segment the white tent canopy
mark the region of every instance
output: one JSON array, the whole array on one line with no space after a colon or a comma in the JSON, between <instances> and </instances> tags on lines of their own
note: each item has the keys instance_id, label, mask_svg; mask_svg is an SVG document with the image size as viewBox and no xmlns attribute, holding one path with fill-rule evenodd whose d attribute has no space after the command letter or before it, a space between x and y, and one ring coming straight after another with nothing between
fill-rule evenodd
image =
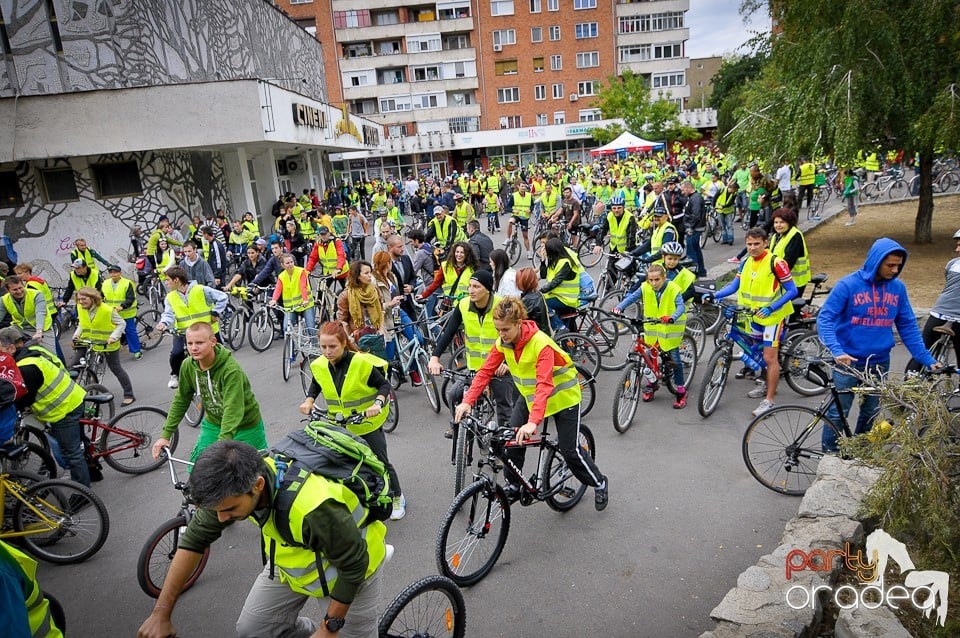
<instances>
[{"instance_id":1,"label":"white tent canopy","mask_svg":"<svg viewBox=\"0 0 960 638\"><path fill-rule=\"evenodd\" d=\"M665 145L660 142L652 142L634 135L628 132L624 132L613 141L596 149L591 150L591 156L598 156L630 153L628 152L649 151L657 148L661 148Z\"/></svg>"}]
</instances>

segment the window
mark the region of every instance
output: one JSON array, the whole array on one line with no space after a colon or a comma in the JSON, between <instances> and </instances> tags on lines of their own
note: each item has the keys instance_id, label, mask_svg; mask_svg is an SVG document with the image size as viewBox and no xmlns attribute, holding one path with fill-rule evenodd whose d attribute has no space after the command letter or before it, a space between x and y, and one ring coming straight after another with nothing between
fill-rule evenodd
<instances>
[{"instance_id":1,"label":"window","mask_svg":"<svg viewBox=\"0 0 960 638\"><path fill-rule=\"evenodd\" d=\"M565 124L565 111L556 111L553 116L554 124Z\"/></svg>"},{"instance_id":2,"label":"window","mask_svg":"<svg viewBox=\"0 0 960 638\"><path fill-rule=\"evenodd\" d=\"M651 78L651 88L667 88L671 87L682 86L686 84L684 72L675 72L677 73L653 74Z\"/></svg>"},{"instance_id":3,"label":"window","mask_svg":"<svg viewBox=\"0 0 960 638\"><path fill-rule=\"evenodd\" d=\"M654 59L665 59L682 57L682 44L678 43L670 44L646 45L641 45L619 48L619 57L621 63L643 61Z\"/></svg>"},{"instance_id":4,"label":"window","mask_svg":"<svg viewBox=\"0 0 960 638\"><path fill-rule=\"evenodd\" d=\"M74 174L72 168L56 168L52 169L42 169L40 172L45 194L45 198L48 203L66 202L79 200Z\"/></svg>"},{"instance_id":5,"label":"window","mask_svg":"<svg viewBox=\"0 0 960 638\"><path fill-rule=\"evenodd\" d=\"M541 85L534 85L535 95L535 100L541 101L546 99L546 86L541 84Z\"/></svg>"},{"instance_id":6,"label":"window","mask_svg":"<svg viewBox=\"0 0 960 638\"><path fill-rule=\"evenodd\" d=\"M475 104L474 93L470 92L464 93L454 93L450 94L450 101L453 106L463 106L473 104Z\"/></svg>"},{"instance_id":7,"label":"window","mask_svg":"<svg viewBox=\"0 0 960 638\"><path fill-rule=\"evenodd\" d=\"M399 12L395 10L391 11L386 11L372 14L371 17L373 24L377 26L386 26L400 23Z\"/></svg>"},{"instance_id":8,"label":"window","mask_svg":"<svg viewBox=\"0 0 960 638\"><path fill-rule=\"evenodd\" d=\"M597 0L574 0L574 10L589 9L595 9L597 6Z\"/></svg>"},{"instance_id":9,"label":"window","mask_svg":"<svg viewBox=\"0 0 960 638\"><path fill-rule=\"evenodd\" d=\"M434 94L428 95L416 95L412 96L413 109L435 108L439 106L438 96Z\"/></svg>"},{"instance_id":10,"label":"window","mask_svg":"<svg viewBox=\"0 0 960 638\"><path fill-rule=\"evenodd\" d=\"M551 55L551 71L558 71L562 70L562 55Z\"/></svg>"},{"instance_id":11,"label":"window","mask_svg":"<svg viewBox=\"0 0 960 638\"><path fill-rule=\"evenodd\" d=\"M577 93L581 96L591 96L596 95L597 90L600 82L594 81L582 81L578 83L578 89Z\"/></svg>"},{"instance_id":12,"label":"window","mask_svg":"<svg viewBox=\"0 0 960 638\"><path fill-rule=\"evenodd\" d=\"M475 117L455 117L448 120L449 129L451 133L458 133L475 132L479 130L479 118Z\"/></svg>"},{"instance_id":13,"label":"window","mask_svg":"<svg viewBox=\"0 0 960 638\"><path fill-rule=\"evenodd\" d=\"M446 37L443 41L443 50L456 50L469 48L469 37L465 35L455 35Z\"/></svg>"},{"instance_id":14,"label":"window","mask_svg":"<svg viewBox=\"0 0 960 638\"><path fill-rule=\"evenodd\" d=\"M548 0L547 3L548 7L548 11L559 11L559 0Z\"/></svg>"},{"instance_id":15,"label":"window","mask_svg":"<svg viewBox=\"0 0 960 638\"><path fill-rule=\"evenodd\" d=\"M564 96L564 89L562 83L554 83L552 86L552 99L562 99Z\"/></svg>"},{"instance_id":16,"label":"window","mask_svg":"<svg viewBox=\"0 0 960 638\"><path fill-rule=\"evenodd\" d=\"M334 12L334 27L337 29L343 29L351 27L362 27L371 26L371 18L369 10L350 10L348 11L342 11Z\"/></svg>"},{"instance_id":17,"label":"window","mask_svg":"<svg viewBox=\"0 0 960 638\"><path fill-rule=\"evenodd\" d=\"M669 12L641 15L626 16L618 18L618 31L622 34L638 32L647 32L671 30L684 28L684 11Z\"/></svg>"},{"instance_id":18,"label":"window","mask_svg":"<svg viewBox=\"0 0 960 638\"><path fill-rule=\"evenodd\" d=\"M377 55L394 55L401 53L401 46L399 41L383 41L378 43L377 50ZM425 41L420 42L408 42L408 51L412 53L430 50L430 44Z\"/></svg>"},{"instance_id":19,"label":"window","mask_svg":"<svg viewBox=\"0 0 960 638\"><path fill-rule=\"evenodd\" d=\"M518 128L522 128L522 120L521 116L500 116L500 129Z\"/></svg>"},{"instance_id":20,"label":"window","mask_svg":"<svg viewBox=\"0 0 960 638\"><path fill-rule=\"evenodd\" d=\"M549 26L549 41L558 41L561 39L560 30L560 25Z\"/></svg>"},{"instance_id":21,"label":"window","mask_svg":"<svg viewBox=\"0 0 960 638\"><path fill-rule=\"evenodd\" d=\"M495 63L495 73L497 76L518 74L518 64L516 59L511 60L497 61Z\"/></svg>"},{"instance_id":22,"label":"window","mask_svg":"<svg viewBox=\"0 0 960 638\"><path fill-rule=\"evenodd\" d=\"M454 62L454 76L457 78L465 78L465 62Z\"/></svg>"},{"instance_id":23,"label":"window","mask_svg":"<svg viewBox=\"0 0 960 638\"><path fill-rule=\"evenodd\" d=\"M598 38L598 23L594 22L589 23L578 23L575 27L575 35L576 39Z\"/></svg>"},{"instance_id":24,"label":"window","mask_svg":"<svg viewBox=\"0 0 960 638\"><path fill-rule=\"evenodd\" d=\"M581 52L576 54L576 68L584 68L599 67L599 54L598 50L593 52Z\"/></svg>"},{"instance_id":25,"label":"window","mask_svg":"<svg viewBox=\"0 0 960 638\"><path fill-rule=\"evenodd\" d=\"M408 111L412 108L409 97L399 97L397 98L385 98L380 100L380 112L384 113L400 111Z\"/></svg>"},{"instance_id":26,"label":"window","mask_svg":"<svg viewBox=\"0 0 960 638\"><path fill-rule=\"evenodd\" d=\"M548 117L546 113L541 113L536 115L536 126L543 126L547 125L548 121Z\"/></svg>"},{"instance_id":27,"label":"window","mask_svg":"<svg viewBox=\"0 0 960 638\"><path fill-rule=\"evenodd\" d=\"M23 205L22 193L20 189L19 182L15 171L0 171L0 208L15 208Z\"/></svg>"},{"instance_id":28,"label":"window","mask_svg":"<svg viewBox=\"0 0 960 638\"><path fill-rule=\"evenodd\" d=\"M543 38L542 27L531 27L531 42L535 43L542 42Z\"/></svg>"},{"instance_id":29,"label":"window","mask_svg":"<svg viewBox=\"0 0 960 638\"><path fill-rule=\"evenodd\" d=\"M363 57L372 55L372 51L369 43L352 43L354 44L344 45L344 57L349 58Z\"/></svg>"},{"instance_id":30,"label":"window","mask_svg":"<svg viewBox=\"0 0 960 638\"><path fill-rule=\"evenodd\" d=\"M492 0L491 5L491 16L499 16L514 15L514 0Z\"/></svg>"},{"instance_id":31,"label":"window","mask_svg":"<svg viewBox=\"0 0 960 638\"><path fill-rule=\"evenodd\" d=\"M356 87L361 86L365 86L368 82L368 77L365 75L361 75L357 76L350 76L350 86Z\"/></svg>"},{"instance_id":32,"label":"window","mask_svg":"<svg viewBox=\"0 0 960 638\"><path fill-rule=\"evenodd\" d=\"M415 82L435 80L441 79L440 74L440 70L438 66L428 66L424 67L413 67L413 81Z\"/></svg>"},{"instance_id":33,"label":"window","mask_svg":"<svg viewBox=\"0 0 960 638\"><path fill-rule=\"evenodd\" d=\"M408 53L435 51L440 51L442 47L440 34L436 33L432 34L422 34L406 38L406 48ZM383 44L393 45L393 52L400 53L399 41L389 41L381 44L381 49Z\"/></svg>"},{"instance_id":34,"label":"window","mask_svg":"<svg viewBox=\"0 0 960 638\"><path fill-rule=\"evenodd\" d=\"M95 196L100 199L117 197L134 196L142 196L142 187L137 163L133 161L105 164L94 164L90 166L94 184Z\"/></svg>"},{"instance_id":35,"label":"window","mask_svg":"<svg viewBox=\"0 0 960 638\"><path fill-rule=\"evenodd\" d=\"M350 106L352 113L359 115L371 115L376 114L376 100L362 100L358 101L352 102Z\"/></svg>"},{"instance_id":36,"label":"window","mask_svg":"<svg viewBox=\"0 0 960 638\"><path fill-rule=\"evenodd\" d=\"M534 72L544 72L544 57L541 56L533 58L533 62Z\"/></svg>"},{"instance_id":37,"label":"window","mask_svg":"<svg viewBox=\"0 0 960 638\"><path fill-rule=\"evenodd\" d=\"M597 121L601 119L600 109L584 109L579 111L578 116L578 121L582 122L586 122Z\"/></svg>"},{"instance_id":38,"label":"window","mask_svg":"<svg viewBox=\"0 0 960 638\"><path fill-rule=\"evenodd\" d=\"M498 103L511 103L520 101L519 94L519 87L509 87L507 88L503 88L497 89L497 99Z\"/></svg>"},{"instance_id":39,"label":"window","mask_svg":"<svg viewBox=\"0 0 960 638\"><path fill-rule=\"evenodd\" d=\"M530 13L540 13L542 10L542 0L529 0L529 7Z\"/></svg>"},{"instance_id":40,"label":"window","mask_svg":"<svg viewBox=\"0 0 960 638\"><path fill-rule=\"evenodd\" d=\"M378 84L383 85L388 84L401 83L406 82L403 69L385 69L387 70L380 71L378 75Z\"/></svg>"},{"instance_id":41,"label":"window","mask_svg":"<svg viewBox=\"0 0 960 638\"><path fill-rule=\"evenodd\" d=\"M401 124L399 125L392 125L388 126L388 137L402 137L408 135L407 128L407 124Z\"/></svg>"},{"instance_id":42,"label":"window","mask_svg":"<svg viewBox=\"0 0 960 638\"><path fill-rule=\"evenodd\" d=\"M516 32L513 28L508 30L495 30L492 32L494 45L511 45L516 44Z\"/></svg>"}]
</instances>

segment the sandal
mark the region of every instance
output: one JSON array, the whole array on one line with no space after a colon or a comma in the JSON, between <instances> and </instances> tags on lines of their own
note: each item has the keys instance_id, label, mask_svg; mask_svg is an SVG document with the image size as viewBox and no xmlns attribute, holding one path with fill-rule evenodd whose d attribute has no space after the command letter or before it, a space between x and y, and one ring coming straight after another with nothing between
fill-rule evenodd
<instances>
[{"instance_id":1,"label":"sandal","mask_svg":"<svg viewBox=\"0 0 960 638\"><path fill-rule=\"evenodd\" d=\"M121 406L122 407L126 407L131 405L137 400L133 397L127 397L122 401Z\"/></svg>"}]
</instances>

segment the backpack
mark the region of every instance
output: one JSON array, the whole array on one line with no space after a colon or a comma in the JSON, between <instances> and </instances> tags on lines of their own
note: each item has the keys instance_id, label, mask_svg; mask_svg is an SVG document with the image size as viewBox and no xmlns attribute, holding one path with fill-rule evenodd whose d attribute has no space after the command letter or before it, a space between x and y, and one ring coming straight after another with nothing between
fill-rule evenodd
<instances>
[{"instance_id":1,"label":"backpack","mask_svg":"<svg viewBox=\"0 0 960 638\"><path fill-rule=\"evenodd\" d=\"M579 275L579 296L581 300L589 300L596 297L596 293L595 282L591 275L584 268Z\"/></svg>"},{"instance_id":2,"label":"backpack","mask_svg":"<svg viewBox=\"0 0 960 638\"><path fill-rule=\"evenodd\" d=\"M374 453L364 440L341 427L313 422L302 430L290 432L275 446L271 448L269 454L275 460L277 471L277 489L274 507L274 518L277 529L287 544L295 544L289 529L289 515L291 506L303 484L295 490L286 489L298 479L299 470L304 469L350 489L368 512L364 524L388 519L392 511L392 499L389 495L390 487L389 475L384 464Z\"/></svg>"}]
</instances>

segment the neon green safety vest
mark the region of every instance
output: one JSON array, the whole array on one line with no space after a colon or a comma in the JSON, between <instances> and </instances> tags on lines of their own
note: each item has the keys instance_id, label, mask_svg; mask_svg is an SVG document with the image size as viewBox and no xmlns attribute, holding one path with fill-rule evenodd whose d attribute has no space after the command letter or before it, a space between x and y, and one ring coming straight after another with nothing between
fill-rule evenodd
<instances>
[{"instance_id":1,"label":"neon green safety vest","mask_svg":"<svg viewBox=\"0 0 960 638\"><path fill-rule=\"evenodd\" d=\"M71 251L70 256L71 262L79 258L83 260L91 271L96 269L96 261L88 247L82 251L76 248Z\"/></svg>"},{"instance_id":2,"label":"neon green safety vest","mask_svg":"<svg viewBox=\"0 0 960 638\"><path fill-rule=\"evenodd\" d=\"M303 310L314 306L312 290L308 279L306 284L308 301L304 304L300 287L300 281L305 269L295 266L289 274L286 269L282 270L278 276L278 280L282 286L282 305L287 311L302 305Z\"/></svg>"},{"instance_id":3,"label":"neon green safety vest","mask_svg":"<svg viewBox=\"0 0 960 638\"><path fill-rule=\"evenodd\" d=\"M37 297L43 295L36 290L25 288L25 295L23 303L23 312L19 310L15 301L9 293L4 294L2 298L2 302L7 312L11 319L11 323L18 328L22 328L26 325L35 329L36 303ZM48 305L44 321L43 332L52 328L52 322L51 307Z\"/></svg>"},{"instance_id":4,"label":"neon green safety vest","mask_svg":"<svg viewBox=\"0 0 960 638\"><path fill-rule=\"evenodd\" d=\"M736 193L724 188L722 191L718 193L715 199L715 208L718 214L733 214L735 211L736 197Z\"/></svg>"},{"instance_id":5,"label":"neon green safety vest","mask_svg":"<svg viewBox=\"0 0 960 638\"><path fill-rule=\"evenodd\" d=\"M123 309L120 308L121 304L126 301L127 290L135 284L130 280L122 277L116 284L112 279L108 279L103 282L101 291L103 295L103 302L109 306L117 308L120 317L124 319L134 318L137 313L138 302L135 293L133 303L129 308Z\"/></svg>"},{"instance_id":6,"label":"neon green safety vest","mask_svg":"<svg viewBox=\"0 0 960 638\"><path fill-rule=\"evenodd\" d=\"M211 323L215 334L219 333L219 324L212 321L212 314L213 306L207 302L202 285L195 284L187 291L185 303L180 293L172 291L167 294L166 299L175 315L175 328L183 333L191 324L201 322Z\"/></svg>"},{"instance_id":7,"label":"neon green safety vest","mask_svg":"<svg viewBox=\"0 0 960 638\"><path fill-rule=\"evenodd\" d=\"M467 201L462 201L455 206L454 213L458 224L460 228L465 228L467 223L473 218L473 208Z\"/></svg>"},{"instance_id":8,"label":"neon green safety vest","mask_svg":"<svg viewBox=\"0 0 960 638\"><path fill-rule=\"evenodd\" d=\"M463 323L465 342L465 352L467 368L472 371L478 371L499 337L492 318L492 310L501 298L491 295L487 311L482 315L470 309L471 299L465 298L459 302L459 308Z\"/></svg>"},{"instance_id":9,"label":"neon green safety vest","mask_svg":"<svg viewBox=\"0 0 960 638\"><path fill-rule=\"evenodd\" d=\"M660 226L655 227L651 236L651 252L658 252L663 244L664 242L664 235L668 229L672 230L674 234L674 237L678 237L677 231L674 225L668 222Z\"/></svg>"},{"instance_id":10,"label":"neon green safety vest","mask_svg":"<svg viewBox=\"0 0 960 638\"><path fill-rule=\"evenodd\" d=\"M637 209L637 190L634 188L621 188L625 201L625 210L631 212Z\"/></svg>"},{"instance_id":11,"label":"neon green safety vest","mask_svg":"<svg viewBox=\"0 0 960 638\"><path fill-rule=\"evenodd\" d=\"M754 309L759 309L770 305L783 294L783 289L777 280L772 267L775 257L771 251L766 251L763 257L758 261L750 257L741 270L737 301L738 305ZM762 325L777 325L793 312L793 305L786 304L767 318L752 317L752 321Z\"/></svg>"},{"instance_id":12,"label":"neon green safety vest","mask_svg":"<svg viewBox=\"0 0 960 638\"><path fill-rule=\"evenodd\" d=\"M814 184L816 171L814 163L806 162L800 165L798 182L800 186Z\"/></svg>"},{"instance_id":13,"label":"neon green safety vest","mask_svg":"<svg viewBox=\"0 0 960 638\"><path fill-rule=\"evenodd\" d=\"M305 546L303 536L303 520L324 502L331 500L341 503L350 511L361 537L365 540L368 563L364 578L372 576L384 560L386 552L385 542L386 526L380 521L366 522L368 512L349 488L301 468L300 480L291 482L287 489L297 492L289 510L289 535L297 545L289 545L277 528L273 509L260 530L265 544L270 547L273 560L282 582L298 593L319 598L328 596L338 577L338 571L325 556ZM275 460L266 456L263 461L276 472ZM260 523L252 516L250 521Z\"/></svg>"},{"instance_id":14,"label":"neon green safety vest","mask_svg":"<svg viewBox=\"0 0 960 638\"><path fill-rule=\"evenodd\" d=\"M70 274L70 278L74 285L74 291L86 286L89 287L97 288L97 285L99 277L99 273L97 269L93 268L88 268L88 275L84 278L82 278L76 274L76 272L72 270Z\"/></svg>"},{"instance_id":15,"label":"neon green safety vest","mask_svg":"<svg viewBox=\"0 0 960 638\"><path fill-rule=\"evenodd\" d=\"M685 292L691 284L695 282L697 278L693 272L684 267L677 268L675 276L671 279L669 277L670 271L661 259L653 263L663 265L668 275L668 280L675 284L679 288L681 293Z\"/></svg>"},{"instance_id":16,"label":"neon green safety vest","mask_svg":"<svg viewBox=\"0 0 960 638\"><path fill-rule=\"evenodd\" d=\"M463 295L467 294L469 281L474 271L471 267L465 267L458 280L456 269L445 261L443 265L444 289L447 295L457 298ZM453 286L456 281L456 287Z\"/></svg>"},{"instance_id":17,"label":"neon green safety vest","mask_svg":"<svg viewBox=\"0 0 960 638\"><path fill-rule=\"evenodd\" d=\"M783 259L787 247L795 235L800 235L803 248L803 252L791 269L792 277L796 286L799 288L806 285L811 280L811 273L809 255L805 239L803 235L796 226L792 226L782 239L775 232L770 239L770 251L775 256Z\"/></svg>"},{"instance_id":18,"label":"neon green safety vest","mask_svg":"<svg viewBox=\"0 0 960 638\"><path fill-rule=\"evenodd\" d=\"M33 558L4 542L0 541L0 554L6 554L13 562L17 563L25 577L24 590L25 604L31 636L35 638L63 638L63 634L55 624L51 614L49 601L45 598L36 577L37 563Z\"/></svg>"},{"instance_id":19,"label":"neon green safety vest","mask_svg":"<svg viewBox=\"0 0 960 638\"><path fill-rule=\"evenodd\" d=\"M494 194L484 195L484 199L485 211L488 213L495 213L499 212L499 201L498 197Z\"/></svg>"},{"instance_id":20,"label":"neon green safety vest","mask_svg":"<svg viewBox=\"0 0 960 638\"><path fill-rule=\"evenodd\" d=\"M556 298L561 301L564 305L574 308L578 307L579 303L579 275L580 269L572 259L567 258L563 258L558 260L555 264L547 269L547 282L552 281L565 264L569 264L576 276L572 279L563 281L558 285L544 294L545 299Z\"/></svg>"},{"instance_id":21,"label":"neon green safety vest","mask_svg":"<svg viewBox=\"0 0 960 638\"><path fill-rule=\"evenodd\" d=\"M666 281L659 302L653 287L646 281L641 285L644 319L658 319L664 316L672 316L676 311L676 297L681 294L680 288L673 281ZM686 312L684 312L678 320L672 324L648 323L644 325L645 340L651 344L659 343L662 350L667 351L673 350L680 346L684 333L686 321Z\"/></svg>"},{"instance_id":22,"label":"neon green safety vest","mask_svg":"<svg viewBox=\"0 0 960 638\"><path fill-rule=\"evenodd\" d=\"M158 261L157 270L159 279L162 281L166 279L166 270L176 264L176 259L174 251L168 248L168 249L163 255L162 259Z\"/></svg>"},{"instance_id":23,"label":"neon green safety vest","mask_svg":"<svg viewBox=\"0 0 960 638\"><path fill-rule=\"evenodd\" d=\"M612 212L607 214L607 219L609 228L610 242L609 247L612 252L622 252L626 250L628 242L627 231L630 221L633 217L631 213L625 211L619 219Z\"/></svg>"},{"instance_id":24,"label":"neon green safety vest","mask_svg":"<svg viewBox=\"0 0 960 638\"><path fill-rule=\"evenodd\" d=\"M487 188L492 189L494 194L498 194L500 190L501 186L501 182L499 176L495 175L489 175L486 180L486 184Z\"/></svg>"},{"instance_id":25,"label":"neon green safety vest","mask_svg":"<svg viewBox=\"0 0 960 638\"><path fill-rule=\"evenodd\" d=\"M529 219L532 203L532 195L528 192L522 196L518 192L513 194L513 215L522 219Z\"/></svg>"},{"instance_id":26,"label":"neon green safety vest","mask_svg":"<svg viewBox=\"0 0 960 638\"><path fill-rule=\"evenodd\" d=\"M325 247L322 243L317 245L317 250L324 275L331 275L339 277L348 271L349 265L345 258L343 266L338 272L337 267L338 256L337 252L336 241L330 241Z\"/></svg>"},{"instance_id":27,"label":"neon green safety vest","mask_svg":"<svg viewBox=\"0 0 960 638\"><path fill-rule=\"evenodd\" d=\"M559 194L555 191L551 191L549 194L545 192L541 195L540 200L545 214L552 214L558 206Z\"/></svg>"},{"instance_id":28,"label":"neon green safety vest","mask_svg":"<svg viewBox=\"0 0 960 638\"><path fill-rule=\"evenodd\" d=\"M77 309L80 332L80 338L93 342L93 350L103 352L110 352L119 350L120 346L119 340L110 344L106 343L115 328L111 318L115 308L104 303L97 305L95 312L91 315L90 311L78 305Z\"/></svg>"},{"instance_id":29,"label":"neon green safety vest","mask_svg":"<svg viewBox=\"0 0 960 638\"><path fill-rule=\"evenodd\" d=\"M310 219L304 220L298 220L298 225L300 232L304 239L311 240L316 236L316 231L314 223Z\"/></svg>"},{"instance_id":30,"label":"neon green safety vest","mask_svg":"<svg viewBox=\"0 0 960 638\"><path fill-rule=\"evenodd\" d=\"M448 236L451 230L451 225L456 223L452 217L446 216L442 223L436 218L430 220L430 224L433 226L438 245L446 245L448 241ZM465 241L465 236L462 229L458 227L453 241Z\"/></svg>"},{"instance_id":31,"label":"neon green safety vest","mask_svg":"<svg viewBox=\"0 0 960 638\"><path fill-rule=\"evenodd\" d=\"M65 368L54 364L47 357L30 354L16 362L20 366L35 365L43 375L43 384L37 392L35 400L32 407L34 415L43 422L53 424L57 423L83 403L86 392L81 386L73 382Z\"/></svg>"},{"instance_id":32,"label":"neon green safety vest","mask_svg":"<svg viewBox=\"0 0 960 638\"><path fill-rule=\"evenodd\" d=\"M323 356L316 358L311 364L311 371L320 386L331 416L335 417L342 414L345 418L364 411L373 405L377 395L377 389L368 386L367 382L371 372L376 366L385 374L388 362L369 353L355 352L352 358L340 392L338 392L329 369L329 360ZM346 429L360 437L381 428L388 415L388 405L386 405L377 416L368 418L360 424L347 424Z\"/></svg>"},{"instance_id":33,"label":"neon green safety vest","mask_svg":"<svg viewBox=\"0 0 960 638\"><path fill-rule=\"evenodd\" d=\"M548 398L544 416L548 417L570 407L579 405L582 397L576 369L571 359L549 336L538 330L531 337L525 345L518 361L512 347L506 345L498 338L495 347L505 355L505 360L518 390L526 402L528 410L532 410L536 390L537 376L536 366L539 353L546 348L550 348L560 355L565 365L553 367L554 389Z\"/></svg>"}]
</instances>

